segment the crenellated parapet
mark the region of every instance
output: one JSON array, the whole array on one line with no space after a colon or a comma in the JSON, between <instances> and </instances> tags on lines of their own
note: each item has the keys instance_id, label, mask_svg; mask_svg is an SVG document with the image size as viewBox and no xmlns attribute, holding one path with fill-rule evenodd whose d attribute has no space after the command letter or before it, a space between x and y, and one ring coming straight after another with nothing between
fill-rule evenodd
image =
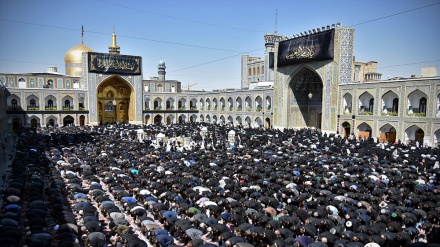
<instances>
[{"instance_id":1,"label":"crenellated parapet","mask_svg":"<svg viewBox=\"0 0 440 247\"><path fill-rule=\"evenodd\" d=\"M281 41L285 39L285 36L284 36L277 34L265 34L264 37L265 43L266 45L271 44L272 44L272 45Z\"/></svg>"},{"instance_id":2,"label":"crenellated parapet","mask_svg":"<svg viewBox=\"0 0 440 247\"><path fill-rule=\"evenodd\" d=\"M342 27L342 25L340 22L336 22L338 23L334 24L323 26L320 28L316 28L298 33L297 34L293 34L289 36L284 36L284 38L283 40L291 39L295 38L302 37L313 34L316 34L334 29L337 29Z\"/></svg>"}]
</instances>

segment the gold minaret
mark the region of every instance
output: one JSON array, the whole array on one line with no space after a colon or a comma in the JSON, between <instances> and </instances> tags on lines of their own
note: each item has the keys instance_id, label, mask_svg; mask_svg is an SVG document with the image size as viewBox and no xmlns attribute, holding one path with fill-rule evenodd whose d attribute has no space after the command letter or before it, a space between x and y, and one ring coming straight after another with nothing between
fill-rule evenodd
<instances>
[{"instance_id":1,"label":"gold minaret","mask_svg":"<svg viewBox=\"0 0 440 247\"><path fill-rule=\"evenodd\" d=\"M112 41L112 45L108 47L109 49L109 53L112 54L120 54L120 48L121 47L117 46L116 40L116 36L114 27L113 26Z\"/></svg>"}]
</instances>

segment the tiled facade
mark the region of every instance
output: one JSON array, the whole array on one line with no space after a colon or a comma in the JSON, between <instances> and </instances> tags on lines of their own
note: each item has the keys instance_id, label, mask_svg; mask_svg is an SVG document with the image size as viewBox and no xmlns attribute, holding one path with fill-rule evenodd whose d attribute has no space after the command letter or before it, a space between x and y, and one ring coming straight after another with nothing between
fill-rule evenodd
<instances>
[{"instance_id":1,"label":"tiled facade","mask_svg":"<svg viewBox=\"0 0 440 247\"><path fill-rule=\"evenodd\" d=\"M166 92L144 92L145 111L143 112L144 116L144 122L148 124L159 122L170 123L193 122L200 122L219 123L250 126L271 127L272 119L272 101L273 89L255 89L253 90L221 90L214 92L202 92L182 91L174 93Z\"/></svg>"},{"instance_id":2,"label":"tiled facade","mask_svg":"<svg viewBox=\"0 0 440 247\"><path fill-rule=\"evenodd\" d=\"M422 135L420 140L425 144L437 146L440 138L440 77L427 77L425 78L415 78L399 80L391 80L362 83L353 83L341 85L339 87L340 100L338 102L338 132L343 133L349 132L358 135L360 133L371 132L371 136L377 137L384 141L387 141L387 137L407 143L412 142L416 140L417 135Z\"/></svg>"},{"instance_id":3,"label":"tiled facade","mask_svg":"<svg viewBox=\"0 0 440 247\"><path fill-rule=\"evenodd\" d=\"M88 110L86 109L88 94L86 90L79 89L79 82L80 78L76 77L61 75L57 73L49 72L45 73L11 74L0 73L0 81L6 85L4 92L6 100L4 105L8 116L8 124L10 128L15 128L19 126L45 126L51 123L58 125L63 123L63 120L71 124L76 123L85 125L88 121Z\"/></svg>"}]
</instances>

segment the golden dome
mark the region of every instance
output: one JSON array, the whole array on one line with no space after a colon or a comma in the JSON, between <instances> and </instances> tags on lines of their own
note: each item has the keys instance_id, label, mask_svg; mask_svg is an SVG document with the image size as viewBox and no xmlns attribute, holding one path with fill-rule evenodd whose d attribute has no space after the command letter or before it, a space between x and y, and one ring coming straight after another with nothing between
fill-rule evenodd
<instances>
[{"instance_id":1,"label":"golden dome","mask_svg":"<svg viewBox=\"0 0 440 247\"><path fill-rule=\"evenodd\" d=\"M82 74L82 53L87 52L93 52L93 50L89 47L82 43L80 44L75 46L68 50L65 54L64 60L65 64L65 71L66 75L81 76Z\"/></svg>"},{"instance_id":2,"label":"golden dome","mask_svg":"<svg viewBox=\"0 0 440 247\"><path fill-rule=\"evenodd\" d=\"M70 49L65 53L64 60L65 64L76 63L82 63L82 53L85 52L95 52L90 48L82 43L80 44L75 46Z\"/></svg>"}]
</instances>

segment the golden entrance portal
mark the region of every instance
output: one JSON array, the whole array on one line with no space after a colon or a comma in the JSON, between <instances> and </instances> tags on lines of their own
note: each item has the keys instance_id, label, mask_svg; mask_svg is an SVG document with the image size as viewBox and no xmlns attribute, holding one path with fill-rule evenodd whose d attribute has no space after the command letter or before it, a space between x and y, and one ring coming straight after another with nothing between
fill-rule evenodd
<instances>
[{"instance_id":1,"label":"golden entrance portal","mask_svg":"<svg viewBox=\"0 0 440 247\"><path fill-rule=\"evenodd\" d=\"M135 102L134 91L130 84L119 76L115 75L106 79L98 86L97 91L97 104L99 117L98 119L100 124L128 123L135 120Z\"/></svg>"}]
</instances>

